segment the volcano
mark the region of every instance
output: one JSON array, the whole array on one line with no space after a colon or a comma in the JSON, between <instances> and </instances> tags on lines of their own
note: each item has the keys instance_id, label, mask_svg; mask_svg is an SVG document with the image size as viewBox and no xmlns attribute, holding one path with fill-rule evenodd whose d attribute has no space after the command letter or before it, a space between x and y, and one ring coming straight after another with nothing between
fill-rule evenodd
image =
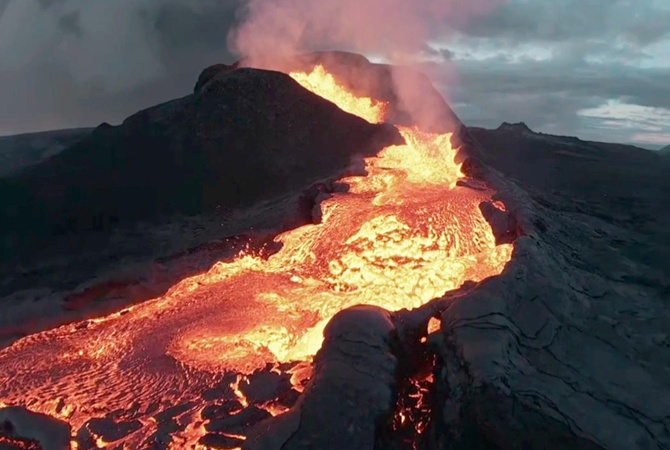
<instances>
[{"instance_id":1,"label":"volcano","mask_svg":"<svg viewBox=\"0 0 670 450\"><path fill-rule=\"evenodd\" d=\"M71 313L6 332L7 344L0 352L1 444L9 448L256 449L662 449L670 445L668 318L667 213L653 213L655 200L669 199L663 158L642 151L537 134L522 124L505 124L497 130L466 129L425 76L408 69L372 63L360 55L335 52L299 56L271 70L218 64L203 71L191 95L135 114L116 127L102 125L57 155L3 178L0 192L9 207L3 209L7 301L18 301L26 286L46 288L56 278L59 286L32 303L61 300ZM601 188L620 170L636 182L637 190ZM398 90L409 83L421 93L421 110ZM158 231L180 242L157 249L150 244ZM137 278L113 278L130 261ZM169 267L156 277L143 275L157 266Z\"/></svg>"}]
</instances>

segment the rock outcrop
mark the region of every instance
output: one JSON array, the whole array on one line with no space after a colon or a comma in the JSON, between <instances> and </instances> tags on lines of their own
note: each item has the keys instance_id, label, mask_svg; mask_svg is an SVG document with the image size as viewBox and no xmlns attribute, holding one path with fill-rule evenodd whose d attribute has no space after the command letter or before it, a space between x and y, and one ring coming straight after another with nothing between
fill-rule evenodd
<instances>
[{"instance_id":1,"label":"rock outcrop","mask_svg":"<svg viewBox=\"0 0 670 450\"><path fill-rule=\"evenodd\" d=\"M243 447L248 450L313 449L331 450L348 449L369 449L374 447L377 433L377 424L387 416L393 413L395 378L397 370L397 359L393 352L398 338L391 313L377 307L359 306L342 311L332 318L324 332L324 345L315 358L312 376L302 396L291 410L275 419L260 423L247 439Z\"/></svg>"}]
</instances>

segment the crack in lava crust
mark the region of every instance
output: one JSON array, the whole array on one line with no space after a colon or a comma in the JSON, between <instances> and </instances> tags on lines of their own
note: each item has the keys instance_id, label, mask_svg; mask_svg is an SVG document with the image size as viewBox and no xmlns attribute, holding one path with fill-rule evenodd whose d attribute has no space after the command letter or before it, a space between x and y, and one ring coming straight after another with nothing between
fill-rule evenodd
<instances>
[{"instance_id":1,"label":"crack in lava crust","mask_svg":"<svg viewBox=\"0 0 670 450\"><path fill-rule=\"evenodd\" d=\"M493 191L476 191L455 185L462 173L450 143L451 134L437 135L410 128L399 128L407 144L387 148L366 162L368 176L343 178L350 191L333 195L321 203L323 223L301 227L277 236L284 247L266 260L243 253L231 264L218 263L206 273L181 281L165 296L111 315L29 336L0 351L0 402L27 406L33 410L66 418L76 430L89 420L122 409L145 426L124 439L125 444L141 442L153 429L152 415L173 405L202 401L200 394L223 380L225 373L247 374L271 364L295 361L309 362L321 345L323 327L337 311L359 304L377 305L392 311L417 307L458 287L466 280L476 281L499 274L511 255L512 245L496 245L492 231L478 208L480 203L491 199ZM383 122L385 106L370 99L353 97L319 66L312 72L290 74L299 83L350 112L373 122Z\"/></svg>"}]
</instances>

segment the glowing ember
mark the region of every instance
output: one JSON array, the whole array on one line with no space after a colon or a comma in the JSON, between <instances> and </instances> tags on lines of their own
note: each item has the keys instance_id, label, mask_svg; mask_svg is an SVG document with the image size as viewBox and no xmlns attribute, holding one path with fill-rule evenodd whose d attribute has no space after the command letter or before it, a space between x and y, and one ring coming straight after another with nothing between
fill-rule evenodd
<instances>
[{"instance_id":1,"label":"glowing ember","mask_svg":"<svg viewBox=\"0 0 670 450\"><path fill-rule=\"evenodd\" d=\"M430 395L430 389L433 383L432 369L434 368L434 360L431 358L423 372L404 381L400 386L400 391L398 396L395 414L393 418L391 434L399 441L404 443L408 449L415 450L419 448L417 437L423 434L430 421L432 408L432 399Z\"/></svg>"},{"instance_id":2,"label":"glowing ember","mask_svg":"<svg viewBox=\"0 0 670 450\"><path fill-rule=\"evenodd\" d=\"M366 159L367 176L342 179L351 186L349 192L336 194L322 203L323 221L278 235L282 250L266 259L243 253L233 263L215 265L209 272L179 282L167 295L104 318L66 326L24 338L0 352L0 401L25 405L35 411L57 415L53 399L61 399L69 422L77 429L90 419L118 410L134 409L133 417L146 426L107 446L137 448L155 429L153 415L176 404L202 403L201 394L223 380L225 371L241 374L230 386L242 407L250 404L239 388L244 376L271 363L303 361L290 372L297 392L309 374L309 362L321 345L323 327L337 311L359 304L372 304L391 310L417 307L470 280L476 281L499 274L511 255L512 245L496 245L491 229L479 211L479 203L490 200L493 192L469 190L455 185L461 174L448 134L436 135L409 128L399 129L408 144L386 148L376 157ZM386 105L348 93L320 65L310 73L291 73L293 79L347 111L373 122L383 122ZM203 435L202 425L183 426L181 434ZM269 402L267 408L273 415L284 409ZM197 405L183 417L200 417ZM182 436L180 442L194 442Z\"/></svg>"},{"instance_id":3,"label":"glowing ember","mask_svg":"<svg viewBox=\"0 0 670 450\"><path fill-rule=\"evenodd\" d=\"M431 318L428 324L427 330L428 334L431 334L436 332L440 330L441 328L441 324L440 320L435 318Z\"/></svg>"},{"instance_id":4,"label":"glowing ember","mask_svg":"<svg viewBox=\"0 0 670 450\"><path fill-rule=\"evenodd\" d=\"M0 436L0 448L8 448L26 450L42 450L40 444L35 441Z\"/></svg>"}]
</instances>

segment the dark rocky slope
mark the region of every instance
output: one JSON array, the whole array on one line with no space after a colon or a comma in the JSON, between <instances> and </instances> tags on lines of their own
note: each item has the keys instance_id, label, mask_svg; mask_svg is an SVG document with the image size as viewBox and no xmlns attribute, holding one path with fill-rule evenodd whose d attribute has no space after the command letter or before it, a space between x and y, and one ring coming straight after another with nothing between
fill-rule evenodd
<instances>
[{"instance_id":1,"label":"dark rocky slope","mask_svg":"<svg viewBox=\"0 0 670 450\"><path fill-rule=\"evenodd\" d=\"M343 170L355 154L372 154L400 138L394 129L371 124L343 112L333 104L305 90L286 75L276 72L242 69L220 72L196 93L135 114L116 127L101 125L87 138L48 160L2 180L0 187L0 230L5 238L5 253L12 257L19 251L33 252L58 235L108 229L116 225L145 220L154 221L173 214L189 215L248 206L271 195L277 197Z\"/></svg>"},{"instance_id":2,"label":"dark rocky slope","mask_svg":"<svg viewBox=\"0 0 670 450\"><path fill-rule=\"evenodd\" d=\"M611 236L608 244L622 256L645 268L637 271L627 269L631 278L636 271L640 273L638 282L657 285L661 275L670 276L670 264L667 257L670 246L670 208L666 207L670 199L670 191L667 175L670 168L670 162L656 152L626 145L583 141L577 138L546 135L532 132L523 124L502 124L496 131L469 127L469 132L481 145L486 161L505 176L518 182L530 196L545 204L573 217L584 216L584 221L597 220L609 230L616 231L619 236Z\"/></svg>"},{"instance_id":3,"label":"dark rocky slope","mask_svg":"<svg viewBox=\"0 0 670 450\"><path fill-rule=\"evenodd\" d=\"M516 242L514 256L502 276L485 281L469 294L453 303L442 315L442 332L432 339L438 358L436 393L442 406L425 443L426 448L565 449L670 449L670 292L668 255L670 222L666 207L670 198L667 169L652 152L623 146L584 142L577 139L540 135L520 126L503 126L497 130L470 129L474 138L482 144L475 150L487 164L505 174L505 179L493 169L481 165L481 173L488 183L497 187L523 234Z\"/></svg>"}]
</instances>

